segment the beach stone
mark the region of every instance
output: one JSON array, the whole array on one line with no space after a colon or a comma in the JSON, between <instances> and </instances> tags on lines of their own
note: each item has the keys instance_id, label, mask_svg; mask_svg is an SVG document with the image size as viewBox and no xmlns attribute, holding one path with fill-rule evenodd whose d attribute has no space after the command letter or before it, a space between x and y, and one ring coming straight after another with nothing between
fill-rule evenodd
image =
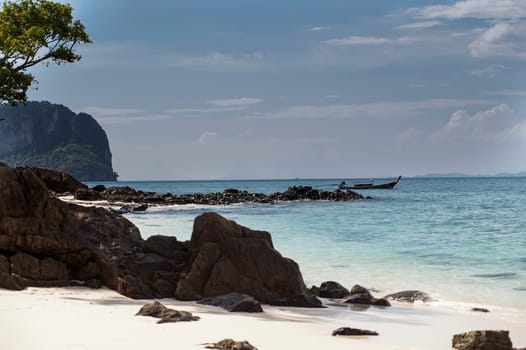
<instances>
[{"instance_id":1,"label":"beach stone","mask_svg":"<svg viewBox=\"0 0 526 350\"><path fill-rule=\"evenodd\" d=\"M179 263L186 261L188 258L188 245L182 242L178 241L176 237L164 236L159 235L149 236L144 245L144 251L157 254L168 259L173 260Z\"/></svg>"},{"instance_id":2,"label":"beach stone","mask_svg":"<svg viewBox=\"0 0 526 350\"><path fill-rule=\"evenodd\" d=\"M197 302L198 304L209 305L220 307L230 312L246 312L250 313L263 312L262 308L259 302L252 297L248 295L239 293L231 293L223 295L214 297L204 298Z\"/></svg>"},{"instance_id":3,"label":"beach stone","mask_svg":"<svg viewBox=\"0 0 526 350\"><path fill-rule=\"evenodd\" d=\"M91 188L93 191L99 192L99 193L104 191L106 190L106 186L105 186L101 184L94 186Z\"/></svg>"},{"instance_id":4,"label":"beach stone","mask_svg":"<svg viewBox=\"0 0 526 350\"><path fill-rule=\"evenodd\" d=\"M210 349L231 350L257 350L257 348L252 345L247 341L246 340L240 341L236 341L232 339L224 339L216 343L210 343L204 344L206 348Z\"/></svg>"},{"instance_id":5,"label":"beach stone","mask_svg":"<svg viewBox=\"0 0 526 350\"><path fill-rule=\"evenodd\" d=\"M337 282L332 281L328 281L322 283L319 289L319 295L320 297L329 298L343 298L349 295L350 294L349 290Z\"/></svg>"},{"instance_id":6,"label":"beach stone","mask_svg":"<svg viewBox=\"0 0 526 350\"><path fill-rule=\"evenodd\" d=\"M381 306L386 307L391 306L388 300L381 298L376 298L364 287L360 285L354 285L351 290L348 298L344 300L344 303L353 304L371 305L376 306Z\"/></svg>"},{"instance_id":7,"label":"beach stone","mask_svg":"<svg viewBox=\"0 0 526 350\"><path fill-rule=\"evenodd\" d=\"M211 297L236 292L250 295L262 303L284 302L291 306L314 307L322 306L321 302L316 297L312 296L305 286L299 267L293 260L282 257L280 253L274 249L269 232L252 230L227 219L215 213L204 213L195 219L189 250L189 261L190 269L186 277L179 282L176 292L176 298L184 300L198 300L204 297Z\"/></svg>"},{"instance_id":8,"label":"beach stone","mask_svg":"<svg viewBox=\"0 0 526 350\"><path fill-rule=\"evenodd\" d=\"M509 337L509 331L503 330L477 330L454 335L452 341L452 348L458 350L512 350L512 343Z\"/></svg>"},{"instance_id":9,"label":"beach stone","mask_svg":"<svg viewBox=\"0 0 526 350\"><path fill-rule=\"evenodd\" d=\"M478 312L487 313L491 311L485 308L476 307L474 308L473 308L469 311Z\"/></svg>"},{"instance_id":10,"label":"beach stone","mask_svg":"<svg viewBox=\"0 0 526 350\"><path fill-rule=\"evenodd\" d=\"M136 316L149 316L159 318L159 321L156 323L181 322L192 321L196 321L200 319L198 316L193 316L192 313L185 311L180 311L168 308L164 305L157 301L145 304L136 314Z\"/></svg>"},{"instance_id":11,"label":"beach stone","mask_svg":"<svg viewBox=\"0 0 526 350\"><path fill-rule=\"evenodd\" d=\"M312 293L310 294L312 294L318 297L320 296L320 288L314 285L308 290Z\"/></svg>"},{"instance_id":12,"label":"beach stone","mask_svg":"<svg viewBox=\"0 0 526 350\"><path fill-rule=\"evenodd\" d=\"M11 272L19 276L31 279L38 280L40 277L40 263L39 259L31 255L24 253L17 253L11 257Z\"/></svg>"},{"instance_id":13,"label":"beach stone","mask_svg":"<svg viewBox=\"0 0 526 350\"><path fill-rule=\"evenodd\" d=\"M368 330L364 330L355 328L347 327L340 327L332 332L332 336L376 336L380 335L377 332Z\"/></svg>"},{"instance_id":14,"label":"beach stone","mask_svg":"<svg viewBox=\"0 0 526 350\"><path fill-rule=\"evenodd\" d=\"M415 290L407 290L399 292L390 294L383 297L383 299L387 299L394 300L399 302L403 302L414 303L415 301L428 302L434 300L426 293L421 291Z\"/></svg>"}]
</instances>

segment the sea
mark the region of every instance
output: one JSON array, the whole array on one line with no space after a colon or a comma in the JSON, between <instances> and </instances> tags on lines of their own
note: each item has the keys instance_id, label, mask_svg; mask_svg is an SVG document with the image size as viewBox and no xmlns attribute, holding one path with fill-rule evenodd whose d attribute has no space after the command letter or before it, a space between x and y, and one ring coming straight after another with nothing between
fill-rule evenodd
<instances>
[{"instance_id":1,"label":"sea","mask_svg":"<svg viewBox=\"0 0 526 350\"><path fill-rule=\"evenodd\" d=\"M139 227L143 238L158 234L174 236L181 240L190 240L194 218L202 213L210 211L216 212L247 227L270 232L276 249L284 256L291 258L298 263L307 286L318 285L322 282L332 280L350 288L355 284L363 285L379 296L403 290L421 290L431 295L436 302L461 307L475 306L513 310L522 313L526 311L526 177L465 177L461 178L405 178L392 190L364 190L360 192L374 199L345 202L317 201L283 202L272 204L237 204L220 206L182 205L151 207L146 212L126 214L127 218ZM251 192L268 194L285 190L291 186L305 185L324 190L333 190L342 179L294 179L288 180L170 181L121 181L117 183L102 183L107 186L128 186L140 190L175 194L221 192L226 188L235 188ZM376 184L393 179L374 179Z\"/></svg>"}]
</instances>

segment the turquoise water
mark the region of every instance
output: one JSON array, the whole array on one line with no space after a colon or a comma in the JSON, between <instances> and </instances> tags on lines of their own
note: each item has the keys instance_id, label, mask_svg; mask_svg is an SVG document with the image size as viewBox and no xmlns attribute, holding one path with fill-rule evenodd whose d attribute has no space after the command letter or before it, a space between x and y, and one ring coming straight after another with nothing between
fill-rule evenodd
<instances>
[{"instance_id":1,"label":"turquoise water","mask_svg":"<svg viewBox=\"0 0 526 350\"><path fill-rule=\"evenodd\" d=\"M327 280L336 280L349 287L356 283L375 289L380 294L407 289L418 289L428 292L439 300L490 306L509 307L526 312L526 178L406 178L393 190L370 190L362 193L372 196L375 200L348 202L291 202L275 204L249 204L214 207L208 206L175 206L151 209L143 214L131 214L127 217L138 226L145 238L154 234L172 235L182 240L190 239L194 217L205 211L215 211L248 227L270 231L277 250L299 263L307 285L318 284ZM186 181L164 182L119 182L119 184L150 191L179 193L202 192L219 192L228 187L266 193L286 190L287 186L303 184L325 189L333 189L338 180L273 180L269 181Z\"/></svg>"}]
</instances>

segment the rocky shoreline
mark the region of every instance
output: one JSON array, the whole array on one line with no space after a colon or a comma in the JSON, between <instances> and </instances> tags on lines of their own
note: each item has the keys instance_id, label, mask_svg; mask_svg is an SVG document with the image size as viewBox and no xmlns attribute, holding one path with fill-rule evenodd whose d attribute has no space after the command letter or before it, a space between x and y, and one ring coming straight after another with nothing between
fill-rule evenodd
<instances>
[{"instance_id":1,"label":"rocky shoreline","mask_svg":"<svg viewBox=\"0 0 526 350\"><path fill-rule=\"evenodd\" d=\"M255 193L232 188L227 188L223 192L207 193L194 193L177 195L170 193L158 194L160 193L136 190L127 186L121 187L113 187L107 188L101 185L90 188L76 188L72 191L76 200L89 201L97 201L104 200L110 202L147 204L154 205L172 205L177 204L182 205L189 204L212 205L227 205L241 203L259 203L268 204L286 201L322 200L329 201L347 201L372 199L350 190L339 190L327 191L313 188L310 186L297 186L289 187L285 192L276 192L271 194Z\"/></svg>"}]
</instances>

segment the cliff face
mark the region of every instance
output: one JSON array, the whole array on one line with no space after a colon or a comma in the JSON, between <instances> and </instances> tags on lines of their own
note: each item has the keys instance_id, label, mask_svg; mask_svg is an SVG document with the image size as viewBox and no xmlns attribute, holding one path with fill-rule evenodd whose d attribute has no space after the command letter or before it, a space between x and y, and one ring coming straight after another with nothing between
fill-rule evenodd
<instances>
[{"instance_id":1,"label":"cliff face","mask_svg":"<svg viewBox=\"0 0 526 350\"><path fill-rule=\"evenodd\" d=\"M116 181L116 175L112 169L111 154L107 137L105 132L92 116L84 113L75 114L65 106L53 104L48 102L30 102L26 105L13 106L0 106L0 159L12 166L33 166L54 169L67 172L82 181Z\"/></svg>"}]
</instances>

